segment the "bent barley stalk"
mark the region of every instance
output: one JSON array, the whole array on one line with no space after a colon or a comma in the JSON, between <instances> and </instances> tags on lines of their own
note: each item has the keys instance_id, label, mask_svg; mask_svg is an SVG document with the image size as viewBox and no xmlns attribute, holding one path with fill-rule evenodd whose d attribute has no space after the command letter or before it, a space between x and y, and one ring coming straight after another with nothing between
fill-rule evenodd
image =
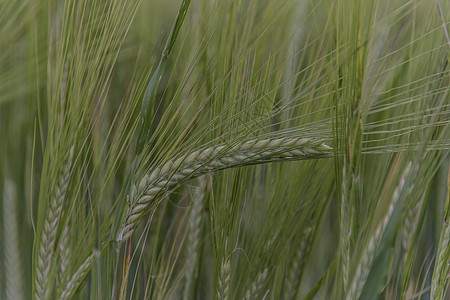
<instances>
[{"instance_id":1,"label":"bent barley stalk","mask_svg":"<svg viewBox=\"0 0 450 300\"><path fill-rule=\"evenodd\" d=\"M37 264L35 282L35 299L45 299L49 297L49 292L47 287L48 279L51 269L53 260L52 258L56 237L58 223L64 200L68 185L70 173L70 169L74 150L72 147L64 164L63 168L60 173L59 180L56 186L50 202L50 205L47 210L42 230L39 247L39 251L37 260Z\"/></svg>"},{"instance_id":2,"label":"bent barley stalk","mask_svg":"<svg viewBox=\"0 0 450 300\"><path fill-rule=\"evenodd\" d=\"M133 186L129 202L129 207L117 238L117 242L122 242L130 238L135 229L137 223L161 195L171 190L179 184L185 181L199 176L209 172L241 166L268 162L331 157L331 148L323 140L299 138L280 138L278 139L257 139L239 143L230 148L224 145L199 150L171 160L144 176L138 186Z\"/></svg>"}]
</instances>

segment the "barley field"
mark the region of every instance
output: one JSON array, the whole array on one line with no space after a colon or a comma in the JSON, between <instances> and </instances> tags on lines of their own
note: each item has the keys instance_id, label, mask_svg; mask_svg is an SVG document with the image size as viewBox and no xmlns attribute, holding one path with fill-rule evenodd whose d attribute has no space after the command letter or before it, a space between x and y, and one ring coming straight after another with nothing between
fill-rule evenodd
<instances>
[{"instance_id":1,"label":"barley field","mask_svg":"<svg viewBox=\"0 0 450 300\"><path fill-rule=\"evenodd\" d=\"M450 1L435 0L0 0L0 299L222 299L364 299L449 299L450 253Z\"/></svg>"}]
</instances>

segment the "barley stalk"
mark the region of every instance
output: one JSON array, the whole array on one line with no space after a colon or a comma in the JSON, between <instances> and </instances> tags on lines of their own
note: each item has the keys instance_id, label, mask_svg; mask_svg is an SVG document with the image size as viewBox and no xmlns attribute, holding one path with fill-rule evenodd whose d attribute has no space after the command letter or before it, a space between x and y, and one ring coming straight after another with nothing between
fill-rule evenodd
<instances>
[{"instance_id":1,"label":"barley stalk","mask_svg":"<svg viewBox=\"0 0 450 300\"><path fill-rule=\"evenodd\" d=\"M7 178L4 182L3 201L3 217L4 239L4 255L5 259L4 262L6 286L6 299L24 299L22 282L23 284L23 278L22 274L19 241L19 229L17 225L17 219L16 195L14 183Z\"/></svg>"},{"instance_id":2,"label":"barley stalk","mask_svg":"<svg viewBox=\"0 0 450 300\"><path fill-rule=\"evenodd\" d=\"M117 238L118 242L126 241L132 234L138 221L143 217L145 213L163 194L168 192L181 183L209 172L241 166L266 162L308 159L327 157L331 156L331 148L321 140L298 138L280 138L278 139L257 139L239 143L232 147L228 147L224 145L199 150L168 161L164 165L157 167L150 173L143 177L139 184L133 186L129 202L129 206Z\"/></svg>"},{"instance_id":3,"label":"barley stalk","mask_svg":"<svg viewBox=\"0 0 450 300\"><path fill-rule=\"evenodd\" d=\"M367 247L364 249L358 265L348 293L346 298L350 300L359 299L361 293L369 273L378 248L381 242L383 235L394 212L395 207L399 200L405 184L406 178L411 169L411 162L402 174L402 177L394 192L387 214L377 228L375 232L372 236Z\"/></svg>"},{"instance_id":4,"label":"barley stalk","mask_svg":"<svg viewBox=\"0 0 450 300\"><path fill-rule=\"evenodd\" d=\"M47 286L53 260L52 258L56 237L57 228L64 200L68 185L73 152L73 147L72 147L60 173L59 178L51 199L44 221L41 235L37 260L37 264L35 282L35 299L46 299L50 296L49 291Z\"/></svg>"},{"instance_id":5,"label":"barley stalk","mask_svg":"<svg viewBox=\"0 0 450 300\"><path fill-rule=\"evenodd\" d=\"M227 258L222 263L219 275L217 286L217 299L223 300L227 300L229 297L229 288L231 277L231 259Z\"/></svg>"}]
</instances>

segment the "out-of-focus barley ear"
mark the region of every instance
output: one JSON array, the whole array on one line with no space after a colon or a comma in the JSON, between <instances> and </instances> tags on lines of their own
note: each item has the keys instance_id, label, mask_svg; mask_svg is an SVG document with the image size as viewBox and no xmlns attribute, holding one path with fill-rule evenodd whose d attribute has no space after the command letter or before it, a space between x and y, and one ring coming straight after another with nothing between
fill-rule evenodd
<instances>
[{"instance_id":1,"label":"out-of-focus barley ear","mask_svg":"<svg viewBox=\"0 0 450 300\"><path fill-rule=\"evenodd\" d=\"M230 299L229 298L229 290L231 278L231 258L225 258L222 263L219 272L217 283L217 299L224 300Z\"/></svg>"},{"instance_id":2,"label":"out-of-focus barley ear","mask_svg":"<svg viewBox=\"0 0 450 300\"><path fill-rule=\"evenodd\" d=\"M254 280L246 291L244 299L248 300L252 299L256 299L260 296L258 296L261 292L267 278L268 273L268 269L266 267L264 270L259 272Z\"/></svg>"},{"instance_id":3,"label":"out-of-focus barley ear","mask_svg":"<svg viewBox=\"0 0 450 300\"><path fill-rule=\"evenodd\" d=\"M200 237L202 230L202 211L204 204L204 200L207 189L207 181L206 176L200 176L197 181L197 185L194 190L193 201L189 223L189 229L187 245L187 269L185 275L185 280L183 294L183 299L190 299L195 289L194 287L196 275L195 273L198 264Z\"/></svg>"},{"instance_id":4,"label":"out-of-focus barley ear","mask_svg":"<svg viewBox=\"0 0 450 300\"><path fill-rule=\"evenodd\" d=\"M300 242L299 247L295 249L295 254L288 267L288 271L286 279L285 294L288 299L294 299L296 293L298 289L301 269L302 269L305 261L304 256L308 247L310 247L309 243L311 234L313 228L309 227L302 232L303 237Z\"/></svg>"},{"instance_id":5,"label":"out-of-focus barley ear","mask_svg":"<svg viewBox=\"0 0 450 300\"><path fill-rule=\"evenodd\" d=\"M448 221L444 221L440 240L439 245L438 253L436 258L434 270L432 279L431 290L432 299L443 299L444 288L446 284L445 270L448 274L448 253L447 249L449 245L450 239L450 227Z\"/></svg>"},{"instance_id":6,"label":"out-of-focus barley ear","mask_svg":"<svg viewBox=\"0 0 450 300\"><path fill-rule=\"evenodd\" d=\"M69 233L69 226L67 223L61 235L61 236L59 244L60 266L59 275L62 276L65 272L69 263L71 253Z\"/></svg>"},{"instance_id":7,"label":"out-of-focus barley ear","mask_svg":"<svg viewBox=\"0 0 450 300\"><path fill-rule=\"evenodd\" d=\"M81 285L91 270L91 266L95 258L95 257L99 255L99 251L95 251L85 259L82 264L78 267L74 273L70 275L63 278L63 282L59 285L57 293L58 297L57 299L65 300L66 299L71 299L75 293Z\"/></svg>"},{"instance_id":8,"label":"out-of-focus barley ear","mask_svg":"<svg viewBox=\"0 0 450 300\"><path fill-rule=\"evenodd\" d=\"M19 230L17 222L19 220L17 210L17 199L14 181L5 178L3 188L3 235L4 239L3 243L4 249L4 267L6 299L17 299L19 300L24 299L24 285L23 287L24 279L22 269L21 251L19 241Z\"/></svg>"},{"instance_id":9,"label":"out-of-focus barley ear","mask_svg":"<svg viewBox=\"0 0 450 300\"><path fill-rule=\"evenodd\" d=\"M444 219L436 258L434 268L432 280L431 285L431 299L443 299L448 276L450 269L449 262L450 264L450 195L450 171L447 178L447 197L444 212Z\"/></svg>"},{"instance_id":10,"label":"out-of-focus barley ear","mask_svg":"<svg viewBox=\"0 0 450 300\"><path fill-rule=\"evenodd\" d=\"M154 168L152 172L144 176L138 184L133 186L128 209L116 240L122 242L130 238L138 222L163 194L169 192L181 183L209 172L241 166L268 162L323 158L331 156L331 148L323 140L299 138L279 138L277 139L256 139L238 143L231 147L224 145L202 149L175 158L158 167Z\"/></svg>"},{"instance_id":11,"label":"out-of-focus barley ear","mask_svg":"<svg viewBox=\"0 0 450 300\"><path fill-rule=\"evenodd\" d=\"M409 208L403 227L402 234L403 261L403 264L407 258L407 254L411 246L411 241L415 232L417 224L419 220L420 214L424 200L426 195L427 194L423 193L422 197L414 206Z\"/></svg>"},{"instance_id":12,"label":"out-of-focus barley ear","mask_svg":"<svg viewBox=\"0 0 450 300\"><path fill-rule=\"evenodd\" d=\"M48 281L51 269L52 269L54 260L52 259L54 252L55 243L59 220L69 182L70 173L74 148L72 146L60 172L58 180L52 194L49 205L46 211L46 215L44 221L40 238L38 255L36 264L35 287L35 299L49 299L51 291L48 288Z\"/></svg>"},{"instance_id":13,"label":"out-of-focus barley ear","mask_svg":"<svg viewBox=\"0 0 450 300\"><path fill-rule=\"evenodd\" d=\"M364 249L360 258L352 281L346 297L347 300L355 299L359 299L363 288L366 281L376 254L384 233L393 214L404 188L406 180L411 170L411 163L409 163L403 173L399 183L395 189L387 212L381 223L380 223L371 237L368 244Z\"/></svg>"}]
</instances>

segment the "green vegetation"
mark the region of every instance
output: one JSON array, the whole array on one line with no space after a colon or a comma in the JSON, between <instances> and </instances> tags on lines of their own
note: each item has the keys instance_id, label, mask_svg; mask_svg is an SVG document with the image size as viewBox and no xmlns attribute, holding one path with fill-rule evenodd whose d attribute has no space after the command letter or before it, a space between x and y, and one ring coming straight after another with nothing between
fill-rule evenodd
<instances>
[{"instance_id":1,"label":"green vegetation","mask_svg":"<svg viewBox=\"0 0 450 300\"><path fill-rule=\"evenodd\" d=\"M449 297L450 245L450 67L450 1L433 0L328 1L259 0L158 0L0 0L0 299L445 299Z\"/></svg>"}]
</instances>

